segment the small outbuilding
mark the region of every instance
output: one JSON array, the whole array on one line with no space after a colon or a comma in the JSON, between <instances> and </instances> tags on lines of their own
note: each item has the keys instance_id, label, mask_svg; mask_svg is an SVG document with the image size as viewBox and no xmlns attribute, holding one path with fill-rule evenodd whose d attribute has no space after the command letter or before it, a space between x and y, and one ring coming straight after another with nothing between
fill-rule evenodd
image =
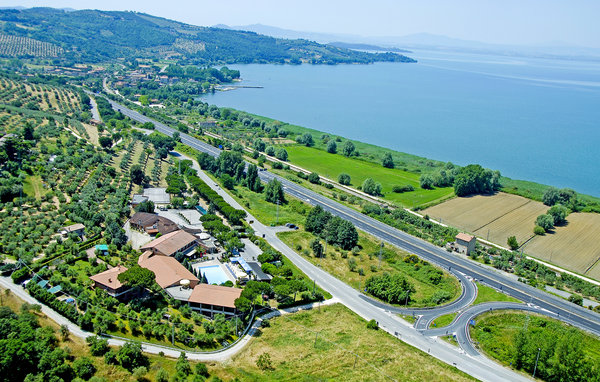
<instances>
[{"instance_id":1,"label":"small outbuilding","mask_svg":"<svg viewBox=\"0 0 600 382\"><path fill-rule=\"evenodd\" d=\"M475 249L476 243L476 237L465 233L460 233L455 237L456 241L456 251L463 254L468 255Z\"/></svg>"}]
</instances>

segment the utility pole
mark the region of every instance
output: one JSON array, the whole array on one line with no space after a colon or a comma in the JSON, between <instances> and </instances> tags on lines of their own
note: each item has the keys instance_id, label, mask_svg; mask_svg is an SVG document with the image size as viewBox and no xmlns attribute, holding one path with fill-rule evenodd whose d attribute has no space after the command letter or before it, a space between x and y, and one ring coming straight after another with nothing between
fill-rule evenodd
<instances>
[{"instance_id":1,"label":"utility pole","mask_svg":"<svg viewBox=\"0 0 600 382\"><path fill-rule=\"evenodd\" d=\"M534 369L533 374L533 378L535 378L535 374L537 369L537 366L539 358L541 348L538 348L538 352L537 355Z\"/></svg>"},{"instance_id":2,"label":"utility pole","mask_svg":"<svg viewBox=\"0 0 600 382\"><path fill-rule=\"evenodd\" d=\"M315 342L314 347L316 348L317 341L318 335L319 334L317 331L315 338Z\"/></svg>"},{"instance_id":3,"label":"utility pole","mask_svg":"<svg viewBox=\"0 0 600 382\"><path fill-rule=\"evenodd\" d=\"M405 308L407 307L407 303L409 295L410 290L407 290L406 293Z\"/></svg>"},{"instance_id":4,"label":"utility pole","mask_svg":"<svg viewBox=\"0 0 600 382\"><path fill-rule=\"evenodd\" d=\"M384 246L383 240L380 244L379 259L379 268L381 268L382 251L382 250Z\"/></svg>"},{"instance_id":5,"label":"utility pole","mask_svg":"<svg viewBox=\"0 0 600 382\"><path fill-rule=\"evenodd\" d=\"M280 201L279 198L276 203L277 204L276 215L276 225L278 225L278 213Z\"/></svg>"}]
</instances>

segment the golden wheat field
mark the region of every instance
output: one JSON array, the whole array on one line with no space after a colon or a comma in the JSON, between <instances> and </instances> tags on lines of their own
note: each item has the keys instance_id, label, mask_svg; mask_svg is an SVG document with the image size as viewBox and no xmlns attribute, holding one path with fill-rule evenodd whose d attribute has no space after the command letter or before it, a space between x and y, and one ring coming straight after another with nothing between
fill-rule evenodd
<instances>
[{"instance_id":1,"label":"golden wheat field","mask_svg":"<svg viewBox=\"0 0 600 382\"><path fill-rule=\"evenodd\" d=\"M554 233L533 238L526 246L524 250L528 254L593 278L600 279L600 268L597 263L600 256L600 214L588 213L572 213L567 218L567 225L555 228Z\"/></svg>"}]
</instances>

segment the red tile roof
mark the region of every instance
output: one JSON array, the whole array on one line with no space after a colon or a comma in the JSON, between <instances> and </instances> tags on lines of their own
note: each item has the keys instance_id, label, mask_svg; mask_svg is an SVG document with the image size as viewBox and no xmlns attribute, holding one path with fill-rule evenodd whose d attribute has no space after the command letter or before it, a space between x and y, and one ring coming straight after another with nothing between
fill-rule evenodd
<instances>
[{"instance_id":1,"label":"red tile roof","mask_svg":"<svg viewBox=\"0 0 600 382\"><path fill-rule=\"evenodd\" d=\"M235 308L234 301L241 296L242 290L237 288L220 286L205 284L198 284L194 288L188 302L227 307L231 308Z\"/></svg>"},{"instance_id":2,"label":"red tile roof","mask_svg":"<svg viewBox=\"0 0 600 382\"><path fill-rule=\"evenodd\" d=\"M460 233L456 235L456 239L468 242L469 242L476 238L475 237L471 235L469 235L465 233Z\"/></svg>"},{"instance_id":3,"label":"red tile roof","mask_svg":"<svg viewBox=\"0 0 600 382\"><path fill-rule=\"evenodd\" d=\"M199 281L193 274L174 258L160 255L155 255L150 251L146 251L138 258L138 264L142 267L150 270L155 273L156 281L163 289L171 286L178 285L180 281L186 279L190 281L190 287L194 287Z\"/></svg>"},{"instance_id":4,"label":"red tile roof","mask_svg":"<svg viewBox=\"0 0 600 382\"><path fill-rule=\"evenodd\" d=\"M118 280L118 275L128 270L125 266L118 266L113 268L92 276L89 278L94 281L111 289L116 290L124 285Z\"/></svg>"}]
</instances>

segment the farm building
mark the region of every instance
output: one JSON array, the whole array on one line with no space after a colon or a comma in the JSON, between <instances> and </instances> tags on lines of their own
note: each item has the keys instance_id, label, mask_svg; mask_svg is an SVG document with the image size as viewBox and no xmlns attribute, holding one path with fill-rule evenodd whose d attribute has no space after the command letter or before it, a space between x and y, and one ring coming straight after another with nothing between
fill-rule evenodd
<instances>
[{"instance_id":1,"label":"farm building","mask_svg":"<svg viewBox=\"0 0 600 382\"><path fill-rule=\"evenodd\" d=\"M127 271L127 268L123 266L118 266L116 267L89 277L94 283L94 288L100 288L106 291L108 295L116 298L121 296L129 292L130 288L122 284L118 279L118 275Z\"/></svg>"},{"instance_id":2,"label":"farm building","mask_svg":"<svg viewBox=\"0 0 600 382\"><path fill-rule=\"evenodd\" d=\"M237 314L237 310L235 307L235 300L241 296L242 289L206 284L198 284L194 288L188 301L188 305L193 309L204 315L212 318L216 314L222 314L231 316Z\"/></svg>"},{"instance_id":3,"label":"farm building","mask_svg":"<svg viewBox=\"0 0 600 382\"><path fill-rule=\"evenodd\" d=\"M176 287L184 285L187 287L194 288L199 282L198 278L187 269L173 257L162 256L153 254L151 251L146 251L138 258L138 265L144 268L151 270L155 275L157 284L164 289L171 287Z\"/></svg>"},{"instance_id":4,"label":"farm building","mask_svg":"<svg viewBox=\"0 0 600 382\"><path fill-rule=\"evenodd\" d=\"M172 221L164 217L162 217L156 214L143 212L137 212L129 220L131 228L140 231L147 233L151 235L159 233L163 235L179 230L178 225Z\"/></svg>"},{"instance_id":5,"label":"farm building","mask_svg":"<svg viewBox=\"0 0 600 382\"><path fill-rule=\"evenodd\" d=\"M154 254L158 254L166 256L174 256L178 251L190 257L194 255L194 249L199 245L199 240L193 235L182 230L176 230L178 231L171 232L156 239L145 245L140 248L141 251L149 251Z\"/></svg>"},{"instance_id":6,"label":"farm building","mask_svg":"<svg viewBox=\"0 0 600 382\"><path fill-rule=\"evenodd\" d=\"M463 233L459 233L456 237L456 251L460 253L468 255L475 249L476 241L476 237L474 236Z\"/></svg>"}]
</instances>

